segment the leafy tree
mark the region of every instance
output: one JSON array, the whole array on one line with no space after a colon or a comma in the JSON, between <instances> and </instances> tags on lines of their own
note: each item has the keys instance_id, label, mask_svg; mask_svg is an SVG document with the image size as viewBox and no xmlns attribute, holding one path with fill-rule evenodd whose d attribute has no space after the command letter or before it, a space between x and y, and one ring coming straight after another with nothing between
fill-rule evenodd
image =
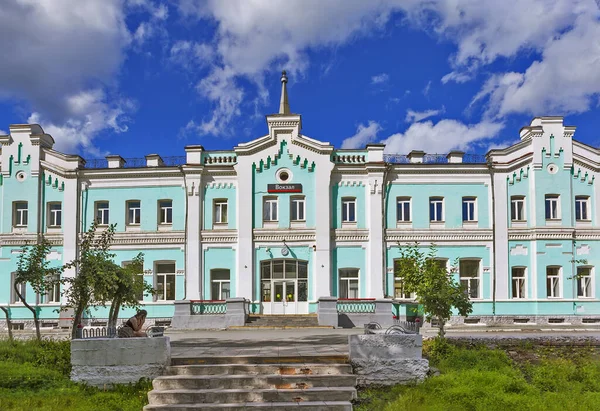
<instances>
[{"instance_id":1,"label":"leafy tree","mask_svg":"<svg viewBox=\"0 0 600 411\"><path fill-rule=\"evenodd\" d=\"M47 256L50 252L52 247L49 241L42 236L36 245L30 246L24 245L18 258L16 271L13 285L16 295L26 308L32 312L35 326L37 339L41 340L39 321L37 309L28 304L25 297L20 293L19 284L29 284L37 295L44 295L51 289L56 281L55 277L60 275L62 271L62 267L50 267L51 263L47 260Z\"/></svg>"},{"instance_id":2,"label":"leafy tree","mask_svg":"<svg viewBox=\"0 0 600 411\"><path fill-rule=\"evenodd\" d=\"M8 308L3 306L0 306L0 309L4 312L6 320L6 322L8 330L8 335L9 341L12 341L13 340L12 329L12 323L10 317L10 313Z\"/></svg>"},{"instance_id":3,"label":"leafy tree","mask_svg":"<svg viewBox=\"0 0 600 411\"><path fill-rule=\"evenodd\" d=\"M472 304L466 292L447 270L435 260L437 251L433 244L427 253L416 243L403 247L399 244L401 256L397 263L395 275L402 278L405 290L407 292L416 294L416 300L421 306L428 322L435 318L439 324L439 336L443 338L445 334L445 325L451 316L454 307L461 316L468 316L472 311Z\"/></svg>"}]
</instances>

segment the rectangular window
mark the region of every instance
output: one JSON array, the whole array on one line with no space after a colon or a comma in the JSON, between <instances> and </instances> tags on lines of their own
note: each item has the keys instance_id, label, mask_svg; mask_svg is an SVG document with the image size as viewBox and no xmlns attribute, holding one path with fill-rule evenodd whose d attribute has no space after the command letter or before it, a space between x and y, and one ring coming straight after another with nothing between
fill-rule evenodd
<instances>
[{"instance_id":1,"label":"rectangular window","mask_svg":"<svg viewBox=\"0 0 600 411\"><path fill-rule=\"evenodd\" d=\"M159 204L159 224L172 224L173 218L173 213L172 200L160 200L158 204Z\"/></svg>"},{"instance_id":2,"label":"rectangular window","mask_svg":"<svg viewBox=\"0 0 600 411\"><path fill-rule=\"evenodd\" d=\"M47 292L45 299L47 303L60 303L60 285L59 281L60 279L60 275L55 275L51 278L49 278L50 287L48 287Z\"/></svg>"},{"instance_id":3,"label":"rectangular window","mask_svg":"<svg viewBox=\"0 0 600 411\"><path fill-rule=\"evenodd\" d=\"M223 224L227 223L228 219L227 220L228 212L228 204L227 200L214 200L214 224Z\"/></svg>"},{"instance_id":4,"label":"rectangular window","mask_svg":"<svg viewBox=\"0 0 600 411\"><path fill-rule=\"evenodd\" d=\"M577 221L590 221L589 210L589 197L585 196L575 196L575 213Z\"/></svg>"},{"instance_id":5,"label":"rectangular window","mask_svg":"<svg viewBox=\"0 0 600 411\"><path fill-rule=\"evenodd\" d=\"M169 300L175 300L175 262L163 262L156 264L156 289L157 293L155 298L160 301Z\"/></svg>"},{"instance_id":6,"label":"rectangular window","mask_svg":"<svg viewBox=\"0 0 600 411\"><path fill-rule=\"evenodd\" d=\"M48 227L55 228L61 227L62 223L62 204L58 202L54 202L52 203L48 203L48 216L47 214Z\"/></svg>"},{"instance_id":7,"label":"rectangular window","mask_svg":"<svg viewBox=\"0 0 600 411\"><path fill-rule=\"evenodd\" d=\"M525 221L525 197L521 196L512 196L511 199L511 221Z\"/></svg>"},{"instance_id":8,"label":"rectangular window","mask_svg":"<svg viewBox=\"0 0 600 411\"><path fill-rule=\"evenodd\" d=\"M358 298L359 294L358 290L359 288L359 270L354 268L345 268L339 270L339 298L343 299L354 298Z\"/></svg>"},{"instance_id":9,"label":"rectangular window","mask_svg":"<svg viewBox=\"0 0 600 411\"><path fill-rule=\"evenodd\" d=\"M444 221L443 218L443 197L430 197L430 221L435 222L440 222Z\"/></svg>"},{"instance_id":10,"label":"rectangular window","mask_svg":"<svg viewBox=\"0 0 600 411\"><path fill-rule=\"evenodd\" d=\"M512 298L516 299L525 298L525 267L513 267L511 272L512 274Z\"/></svg>"},{"instance_id":11,"label":"rectangular window","mask_svg":"<svg viewBox=\"0 0 600 411\"><path fill-rule=\"evenodd\" d=\"M263 221L267 222L274 221L278 221L278 199L275 197L265 197L263 204Z\"/></svg>"},{"instance_id":12,"label":"rectangular window","mask_svg":"<svg viewBox=\"0 0 600 411\"><path fill-rule=\"evenodd\" d=\"M560 280L561 266L549 266L546 268L547 284L547 298L556 298L560 297Z\"/></svg>"},{"instance_id":13,"label":"rectangular window","mask_svg":"<svg viewBox=\"0 0 600 411\"><path fill-rule=\"evenodd\" d=\"M480 260L463 260L461 259L459 264L460 282L463 289L468 294L470 298L479 298L479 284Z\"/></svg>"},{"instance_id":14,"label":"rectangular window","mask_svg":"<svg viewBox=\"0 0 600 411\"><path fill-rule=\"evenodd\" d=\"M28 221L28 202L19 201L14 203L13 210L13 227L27 227Z\"/></svg>"},{"instance_id":15,"label":"rectangular window","mask_svg":"<svg viewBox=\"0 0 600 411\"><path fill-rule=\"evenodd\" d=\"M11 299L11 303L20 303L21 301L18 296L14 286L15 281L16 273L11 273L11 286L10 291ZM26 300L26 283L19 283L18 285L17 283L17 288L22 297Z\"/></svg>"},{"instance_id":16,"label":"rectangular window","mask_svg":"<svg viewBox=\"0 0 600 411\"><path fill-rule=\"evenodd\" d=\"M476 197L463 197L462 206L463 222L473 222L477 221L476 208Z\"/></svg>"},{"instance_id":17,"label":"rectangular window","mask_svg":"<svg viewBox=\"0 0 600 411\"><path fill-rule=\"evenodd\" d=\"M141 202L137 200L127 201L127 225L139 225L140 223L141 206Z\"/></svg>"},{"instance_id":18,"label":"rectangular window","mask_svg":"<svg viewBox=\"0 0 600 411\"><path fill-rule=\"evenodd\" d=\"M401 299L410 299L414 298L414 295L405 291L404 281L402 277L394 277L394 298ZM398 273L399 269L400 260L394 260L394 273Z\"/></svg>"},{"instance_id":19,"label":"rectangular window","mask_svg":"<svg viewBox=\"0 0 600 411\"><path fill-rule=\"evenodd\" d=\"M109 223L109 202L107 201L99 201L97 202L96 203L96 220L97 224L102 225L108 225Z\"/></svg>"},{"instance_id":20,"label":"rectangular window","mask_svg":"<svg viewBox=\"0 0 600 411\"><path fill-rule=\"evenodd\" d=\"M291 201L290 203L291 209L290 211L291 221L305 221L305 197L291 197Z\"/></svg>"},{"instance_id":21,"label":"rectangular window","mask_svg":"<svg viewBox=\"0 0 600 411\"><path fill-rule=\"evenodd\" d=\"M212 269L211 272L211 300L225 300L230 298L230 270L226 269Z\"/></svg>"},{"instance_id":22,"label":"rectangular window","mask_svg":"<svg viewBox=\"0 0 600 411\"><path fill-rule=\"evenodd\" d=\"M577 267L577 294L578 298L592 298L592 269L589 267Z\"/></svg>"},{"instance_id":23,"label":"rectangular window","mask_svg":"<svg viewBox=\"0 0 600 411\"><path fill-rule=\"evenodd\" d=\"M342 222L356 222L356 198L342 198Z\"/></svg>"},{"instance_id":24,"label":"rectangular window","mask_svg":"<svg viewBox=\"0 0 600 411\"><path fill-rule=\"evenodd\" d=\"M545 218L548 220L557 220L560 218L559 197L558 195L545 195Z\"/></svg>"},{"instance_id":25,"label":"rectangular window","mask_svg":"<svg viewBox=\"0 0 600 411\"><path fill-rule=\"evenodd\" d=\"M397 197L397 222L411 222L411 197Z\"/></svg>"}]
</instances>

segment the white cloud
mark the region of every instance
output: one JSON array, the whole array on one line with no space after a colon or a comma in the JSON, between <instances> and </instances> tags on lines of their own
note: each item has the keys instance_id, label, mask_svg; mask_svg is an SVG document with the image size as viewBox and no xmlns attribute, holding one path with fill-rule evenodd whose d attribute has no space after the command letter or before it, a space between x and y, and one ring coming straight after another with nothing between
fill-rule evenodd
<instances>
[{"instance_id":1,"label":"white cloud","mask_svg":"<svg viewBox=\"0 0 600 411\"><path fill-rule=\"evenodd\" d=\"M441 83L445 84L449 82L464 83L472 79L472 75L464 73L461 73L453 71L445 75L441 78Z\"/></svg>"},{"instance_id":2,"label":"white cloud","mask_svg":"<svg viewBox=\"0 0 600 411\"><path fill-rule=\"evenodd\" d=\"M432 82L430 80L422 91L422 94L427 97L430 91Z\"/></svg>"},{"instance_id":3,"label":"white cloud","mask_svg":"<svg viewBox=\"0 0 600 411\"><path fill-rule=\"evenodd\" d=\"M215 56L215 50L209 45L205 43L200 43L180 40L173 44L170 50L170 60L175 63L180 65L185 68L190 70L197 67L204 67L211 64L214 60Z\"/></svg>"},{"instance_id":4,"label":"white cloud","mask_svg":"<svg viewBox=\"0 0 600 411\"><path fill-rule=\"evenodd\" d=\"M406 122L417 122L421 121L430 117L436 116L445 112L445 107L441 107L443 108L437 110L433 109L427 110L420 112L411 110L410 108L407 112L405 119Z\"/></svg>"},{"instance_id":5,"label":"white cloud","mask_svg":"<svg viewBox=\"0 0 600 411\"><path fill-rule=\"evenodd\" d=\"M375 121L369 121L367 125L359 124L356 133L352 136L344 140L341 146L342 149L351 149L362 148L368 143L375 141L377 138L378 133L382 130L381 126Z\"/></svg>"},{"instance_id":6,"label":"white cloud","mask_svg":"<svg viewBox=\"0 0 600 411\"><path fill-rule=\"evenodd\" d=\"M382 141L386 146L385 153L393 153L406 154L413 150L422 150L428 153L446 153L452 150L457 149L468 151L473 144L495 137L503 127L503 123L488 122L486 121L476 124L467 125L455 120L449 119L444 119L435 124L431 121L413 123L404 133L397 133Z\"/></svg>"},{"instance_id":7,"label":"white cloud","mask_svg":"<svg viewBox=\"0 0 600 411\"><path fill-rule=\"evenodd\" d=\"M371 77L371 83L372 85L376 85L386 83L389 81L389 75L386 73L382 73Z\"/></svg>"}]
</instances>

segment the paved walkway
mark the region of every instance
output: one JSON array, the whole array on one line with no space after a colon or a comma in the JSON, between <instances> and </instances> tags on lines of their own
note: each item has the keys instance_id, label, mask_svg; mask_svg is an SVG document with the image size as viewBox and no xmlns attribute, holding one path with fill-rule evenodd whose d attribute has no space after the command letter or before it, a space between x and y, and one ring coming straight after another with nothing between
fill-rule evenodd
<instances>
[{"instance_id":1,"label":"paved walkway","mask_svg":"<svg viewBox=\"0 0 600 411\"><path fill-rule=\"evenodd\" d=\"M168 331L164 334L171 338L172 357L205 357L260 356L279 357L288 356L308 356L321 355L325 356L340 355L348 355L348 335L365 333L363 329L269 329L251 330L187 331Z\"/></svg>"}]
</instances>

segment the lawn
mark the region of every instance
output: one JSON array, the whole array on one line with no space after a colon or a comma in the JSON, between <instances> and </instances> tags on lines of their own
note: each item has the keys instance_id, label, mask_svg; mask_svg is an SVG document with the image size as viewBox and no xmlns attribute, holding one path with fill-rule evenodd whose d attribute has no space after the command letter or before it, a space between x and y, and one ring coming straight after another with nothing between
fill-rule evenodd
<instances>
[{"instance_id":1,"label":"lawn","mask_svg":"<svg viewBox=\"0 0 600 411\"><path fill-rule=\"evenodd\" d=\"M142 381L134 385L120 386L114 390L105 390L74 383L69 380L70 367L70 342L46 340L39 342L33 340L12 342L0 339L0 410L21 410L25 411L36 410L44 411L57 410L65 411L78 410L86 411L101 410L120 411L131 410L139 411L147 402L146 394L150 389L150 381Z\"/></svg>"},{"instance_id":2,"label":"lawn","mask_svg":"<svg viewBox=\"0 0 600 411\"><path fill-rule=\"evenodd\" d=\"M507 350L482 347L449 345L448 347L427 341L424 348L424 354L429 357L431 365L439 369L440 375L430 377L419 385L389 387L360 390L354 410L393 411L417 411L421 410L458 411L483 410L488 411L561 410L600 410L600 361L596 349L589 347L533 347L529 346L513 347Z\"/></svg>"}]
</instances>

